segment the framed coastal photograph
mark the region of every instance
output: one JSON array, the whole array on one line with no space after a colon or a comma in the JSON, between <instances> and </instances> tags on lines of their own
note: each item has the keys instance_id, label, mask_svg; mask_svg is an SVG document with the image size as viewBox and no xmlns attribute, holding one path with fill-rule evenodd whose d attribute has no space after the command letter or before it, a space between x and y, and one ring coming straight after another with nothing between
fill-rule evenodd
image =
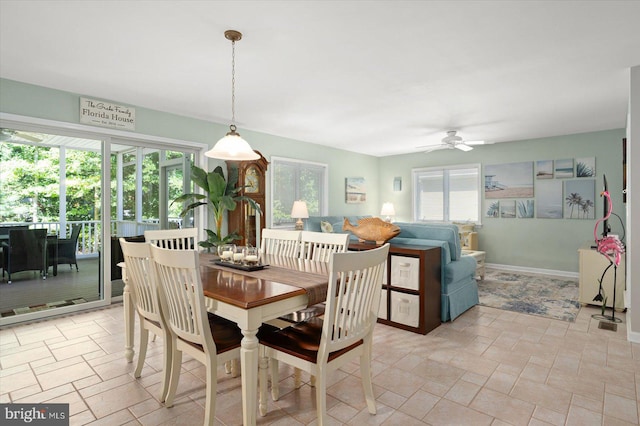
<instances>
[{"instance_id":1,"label":"framed coastal photograph","mask_svg":"<svg viewBox=\"0 0 640 426\"><path fill-rule=\"evenodd\" d=\"M516 216L516 201L512 200L501 200L500 203L500 217L503 218L515 218Z\"/></svg>"},{"instance_id":2,"label":"framed coastal photograph","mask_svg":"<svg viewBox=\"0 0 640 426\"><path fill-rule=\"evenodd\" d=\"M365 179L362 177L347 177L346 180L345 189L346 203L362 203L366 202L366 192Z\"/></svg>"},{"instance_id":3,"label":"framed coastal photograph","mask_svg":"<svg viewBox=\"0 0 640 426\"><path fill-rule=\"evenodd\" d=\"M573 159L563 159L559 160L555 160L555 178L572 178L574 175L574 164Z\"/></svg>"},{"instance_id":4,"label":"framed coastal photograph","mask_svg":"<svg viewBox=\"0 0 640 426\"><path fill-rule=\"evenodd\" d=\"M490 199L513 198L532 198L534 195L534 184L533 161L528 162L523 162L487 165L484 170L485 174L485 198Z\"/></svg>"},{"instance_id":5,"label":"framed coastal photograph","mask_svg":"<svg viewBox=\"0 0 640 426\"><path fill-rule=\"evenodd\" d=\"M558 180L545 181L537 182L536 187L536 201L535 205L537 218L562 219L563 215L563 182Z\"/></svg>"},{"instance_id":6,"label":"framed coastal photograph","mask_svg":"<svg viewBox=\"0 0 640 426\"><path fill-rule=\"evenodd\" d=\"M553 160L542 160L536 162L536 179L552 179L554 175Z\"/></svg>"},{"instance_id":7,"label":"framed coastal photograph","mask_svg":"<svg viewBox=\"0 0 640 426\"><path fill-rule=\"evenodd\" d=\"M589 177L594 178L596 175L595 157L590 157L586 158L576 158L576 177L581 178Z\"/></svg>"},{"instance_id":8,"label":"framed coastal photograph","mask_svg":"<svg viewBox=\"0 0 640 426\"><path fill-rule=\"evenodd\" d=\"M564 180L564 218L569 219L595 219L595 179Z\"/></svg>"}]
</instances>

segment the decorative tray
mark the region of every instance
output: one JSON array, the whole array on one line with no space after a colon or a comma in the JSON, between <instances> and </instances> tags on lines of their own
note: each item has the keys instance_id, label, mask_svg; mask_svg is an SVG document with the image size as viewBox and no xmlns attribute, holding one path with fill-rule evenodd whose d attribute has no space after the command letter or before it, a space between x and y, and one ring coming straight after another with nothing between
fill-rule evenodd
<instances>
[{"instance_id":1,"label":"decorative tray","mask_svg":"<svg viewBox=\"0 0 640 426\"><path fill-rule=\"evenodd\" d=\"M227 262L224 262L219 260L215 260L212 262L217 265L231 268L249 272L263 269L270 265L264 264L260 264L251 266L249 265L236 264Z\"/></svg>"}]
</instances>

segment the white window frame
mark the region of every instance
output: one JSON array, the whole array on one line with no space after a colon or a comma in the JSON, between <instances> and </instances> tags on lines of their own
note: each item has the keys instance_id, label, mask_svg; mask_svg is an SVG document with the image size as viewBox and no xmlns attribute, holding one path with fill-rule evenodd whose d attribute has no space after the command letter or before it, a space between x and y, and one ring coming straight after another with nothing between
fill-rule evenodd
<instances>
[{"instance_id":1,"label":"white window frame","mask_svg":"<svg viewBox=\"0 0 640 426\"><path fill-rule=\"evenodd\" d=\"M328 215L328 203L329 199L328 195L329 189L329 164L277 156L271 156L271 165L269 169L270 193L268 195L268 201L269 205L267 221L270 228L276 227L273 220L273 209L274 197L273 190L275 187L274 183L275 177L274 169L278 163L296 163L302 165L306 164L315 166L324 169L323 183L323 190L321 196L321 202L320 215L323 216ZM293 229L295 227L293 226L278 226L278 228L286 229L289 228Z\"/></svg>"},{"instance_id":2,"label":"white window frame","mask_svg":"<svg viewBox=\"0 0 640 426\"><path fill-rule=\"evenodd\" d=\"M449 185L448 172L453 170L466 169L471 169L475 168L477 171L477 200L478 210L477 214L478 220L473 222L477 225L481 225L482 217L482 168L480 163L473 163L469 164L465 164L441 166L437 166L412 169L412 204L413 220L416 222L427 222L452 223L449 217ZM419 195L419 187L418 180L421 174L427 172L432 172L435 171L443 171L443 182L444 200L443 219L435 221L426 221L418 218L418 208L419 204L417 198Z\"/></svg>"}]
</instances>

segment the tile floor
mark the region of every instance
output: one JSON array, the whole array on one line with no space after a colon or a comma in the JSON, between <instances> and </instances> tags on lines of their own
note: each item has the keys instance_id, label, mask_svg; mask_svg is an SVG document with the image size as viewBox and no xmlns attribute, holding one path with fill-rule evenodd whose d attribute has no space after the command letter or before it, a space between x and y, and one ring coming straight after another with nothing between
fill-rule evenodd
<instances>
[{"instance_id":1,"label":"tile floor","mask_svg":"<svg viewBox=\"0 0 640 426\"><path fill-rule=\"evenodd\" d=\"M595 308L582 308L577 321L570 323L483 307L475 307L451 323L443 324L426 337L378 324L375 331L373 377L378 412L376 416L369 415L362 395L357 364L351 364L331 377L327 410L333 424L428 425L623 425L639 423L640 377L640 345L627 343L625 324L620 324L617 332L600 329L591 315L600 311ZM123 353L123 305L114 305L108 308L0 330L0 402L62 402L70 404L71 425L199 425L203 420L204 366L185 356L176 405L168 409L158 402L161 358L161 339L151 342L146 365L139 381L132 377L134 365L125 361ZM276 402L269 400L269 414L258 418L258 424L289 425L316 424L314 390L306 382L299 391L292 388L291 368L281 365L281 399ZM229 376L220 367L216 418L220 425L238 425L242 423L240 381Z\"/></svg>"}]
</instances>

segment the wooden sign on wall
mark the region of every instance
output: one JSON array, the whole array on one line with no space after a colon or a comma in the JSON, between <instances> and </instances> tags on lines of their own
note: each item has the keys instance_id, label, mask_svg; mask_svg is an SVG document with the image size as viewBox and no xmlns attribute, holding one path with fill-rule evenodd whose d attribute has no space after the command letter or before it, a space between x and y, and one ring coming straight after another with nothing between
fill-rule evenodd
<instances>
[{"instance_id":1,"label":"wooden sign on wall","mask_svg":"<svg viewBox=\"0 0 640 426\"><path fill-rule=\"evenodd\" d=\"M122 130L135 130L135 108L103 101L81 97L80 100L80 122L84 124L114 128Z\"/></svg>"}]
</instances>

